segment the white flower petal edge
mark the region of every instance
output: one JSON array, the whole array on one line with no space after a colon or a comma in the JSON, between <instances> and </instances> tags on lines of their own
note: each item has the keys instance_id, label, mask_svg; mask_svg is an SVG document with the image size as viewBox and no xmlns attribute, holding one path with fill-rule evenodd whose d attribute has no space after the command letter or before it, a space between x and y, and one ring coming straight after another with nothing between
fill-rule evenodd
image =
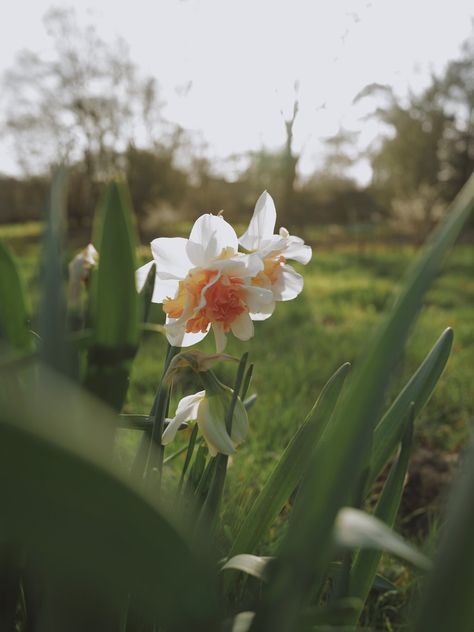
<instances>
[{"instance_id":1,"label":"white flower petal edge","mask_svg":"<svg viewBox=\"0 0 474 632\"><path fill-rule=\"evenodd\" d=\"M178 287L178 280L172 279L160 279L156 271L155 276L155 282L151 301L155 303L162 303L165 298L176 295ZM142 291L149 273L154 261L151 261L136 270L136 285L138 293Z\"/></svg>"},{"instance_id":2,"label":"white flower petal edge","mask_svg":"<svg viewBox=\"0 0 474 632\"><path fill-rule=\"evenodd\" d=\"M304 283L303 277L290 266L282 264L279 278L273 288L273 292L275 300L282 301L287 301L296 298L302 291Z\"/></svg>"},{"instance_id":3,"label":"white flower petal edge","mask_svg":"<svg viewBox=\"0 0 474 632\"><path fill-rule=\"evenodd\" d=\"M247 287L246 295L246 299L251 319L255 321L260 321L268 319L273 313L276 305L275 304L274 295L273 291L257 286Z\"/></svg>"},{"instance_id":4,"label":"white flower petal edge","mask_svg":"<svg viewBox=\"0 0 474 632\"><path fill-rule=\"evenodd\" d=\"M155 261L150 261L142 266L136 270L135 275L136 287L138 292L141 292L144 286L150 270L154 262Z\"/></svg>"},{"instance_id":5,"label":"white flower petal edge","mask_svg":"<svg viewBox=\"0 0 474 632\"><path fill-rule=\"evenodd\" d=\"M286 259L294 260L305 265L311 260L312 254L312 248L309 246L304 244L304 241L300 238L295 236L291 236L286 229L282 228L280 230L280 235L285 239L287 244L285 248L284 255Z\"/></svg>"},{"instance_id":6,"label":"white flower petal edge","mask_svg":"<svg viewBox=\"0 0 474 632\"><path fill-rule=\"evenodd\" d=\"M162 435L162 444L165 445L169 443L174 439L179 428L182 423L197 419L199 405L206 395L204 390L188 396L181 399L176 410L175 417L167 419L168 424Z\"/></svg>"},{"instance_id":7,"label":"white flower petal edge","mask_svg":"<svg viewBox=\"0 0 474 632\"><path fill-rule=\"evenodd\" d=\"M151 243L152 254L157 266L157 274L160 279L180 279L185 277L189 270L193 265L188 256L186 247L188 239L178 237L176 238L160 238L154 239Z\"/></svg>"},{"instance_id":8,"label":"white flower petal edge","mask_svg":"<svg viewBox=\"0 0 474 632\"><path fill-rule=\"evenodd\" d=\"M246 250L253 251L258 250L264 242L272 237L276 222L276 211L273 199L265 190L258 199L253 214L246 232L240 237L239 242Z\"/></svg>"},{"instance_id":9,"label":"white flower petal edge","mask_svg":"<svg viewBox=\"0 0 474 632\"><path fill-rule=\"evenodd\" d=\"M204 332L191 333L184 331L182 327L173 326L173 323L167 319L167 323L165 325L166 336L169 343L175 347L188 347L198 343L205 338L209 331L210 327Z\"/></svg>"},{"instance_id":10,"label":"white flower petal edge","mask_svg":"<svg viewBox=\"0 0 474 632\"><path fill-rule=\"evenodd\" d=\"M222 216L214 215L209 213L199 217L194 224L189 238L186 245L186 253L193 265L199 267L205 267L213 259L219 257L224 249L230 248L236 253L238 249L238 240L235 232L231 225L226 222Z\"/></svg>"}]
</instances>

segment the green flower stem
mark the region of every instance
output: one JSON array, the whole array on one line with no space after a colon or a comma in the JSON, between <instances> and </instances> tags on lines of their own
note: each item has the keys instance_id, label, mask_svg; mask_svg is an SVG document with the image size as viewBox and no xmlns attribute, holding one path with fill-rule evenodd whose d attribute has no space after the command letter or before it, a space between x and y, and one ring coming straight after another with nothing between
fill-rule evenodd
<instances>
[{"instance_id":1,"label":"green flower stem","mask_svg":"<svg viewBox=\"0 0 474 632\"><path fill-rule=\"evenodd\" d=\"M191 461L195 446L198 428L197 424L195 424L191 433L187 448L186 455L181 474L178 486L178 494L181 493L182 487L184 480L185 475Z\"/></svg>"},{"instance_id":2,"label":"green flower stem","mask_svg":"<svg viewBox=\"0 0 474 632\"><path fill-rule=\"evenodd\" d=\"M131 471L132 474L135 478L148 480L153 469L156 468L157 480L157 486L159 487L163 462L164 447L161 444L161 437L163 429L163 425L169 400L169 387L164 384L164 377L173 358L180 352L180 348L168 345L162 374L150 414L151 425L144 431Z\"/></svg>"}]
</instances>

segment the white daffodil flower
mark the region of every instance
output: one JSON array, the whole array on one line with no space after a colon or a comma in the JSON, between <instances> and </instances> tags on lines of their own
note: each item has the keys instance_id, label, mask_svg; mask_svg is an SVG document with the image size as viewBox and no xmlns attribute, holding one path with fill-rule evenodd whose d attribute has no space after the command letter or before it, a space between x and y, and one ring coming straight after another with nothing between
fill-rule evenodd
<instances>
[{"instance_id":1,"label":"white daffodil flower","mask_svg":"<svg viewBox=\"0 0 474 632\"><path fill-rule=\"evenodd\" d=\"M253 280L254 285L271 290L273 295L273 302L265 304L265 309L258 313L251 313L251 319L256 320L264 320L272 314L275 306L275 301L287 301L295 298L303 290L303 277L286 263L289 258L305 265L311 260L312 250L301 238L292 235L284 228L280 228L278 235L274 233L276 221L276 209L272 198L265 190L257 201L254 212L246 232L240 237L239 242L247 251L255 253L262 259L264 267Z\"/></svg>"},{"instance_id":2,"label":"white daffodil flower","mask_svg":"<svg viewBox=\"0 0 474 632\"><path fill-rule=\"evenodd\" d=\"M167 317L165 327L168 340L175 347L187 347L203 339L211 328L215 336L217 353L222 352L226 344L226 334L230 331L241 340L248 340L253 336L254 330L250 314L259 313L273 300L272 292L252 281L265 268L262 259L257 254L244 255L238 253L238 238L233 228L220 216L205 214L197 219L191 231L189 239L177 238L158 238L151 242L152 253L156 264L156 278L152 301L162 304ZM137 288L142 288L153 261L137 270Z\"/></svg>"},{"instance_id":3,"label":"white daffodil flower","mask_svg":"<svg viewBox=\"0 0 474 632\"><path fill-rule=\"evenodd\" d=\"M162 444L166 445L174 439L181 424L196 420L200 430L206 442L211 456L221 453L229 455L235 453L237 446L245 440L248 432L248 419L246 410L241 400L237 398L233 416L231 435L228 434L225 423L226 416L230 403L232 395L231 389L223 387L218 391L207 394L205 390L183 398L179 401L174 418L167 419L168 424L162 436Z\"/></svg>"}]
</instances>

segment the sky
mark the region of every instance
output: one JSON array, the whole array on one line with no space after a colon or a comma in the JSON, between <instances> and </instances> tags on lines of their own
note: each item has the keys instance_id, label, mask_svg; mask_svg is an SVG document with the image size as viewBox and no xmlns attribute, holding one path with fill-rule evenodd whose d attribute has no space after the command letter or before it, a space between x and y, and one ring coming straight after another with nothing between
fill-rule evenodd
<instances>
[{"instance_id":1,"label":"sky","mask_svg":"<svg viewBox=\"0 0 474 632\"><path fill-rule=\"evenodd\" d=\"M401 97L409 90L419 91L429 83L430 73L442 71L449 60L458 57L461 43L471 33L474 8L473 0L325 0L135 0L131 3L114 0L77 0L66 2L53 2L54 6L75 7L80 24L93 23L102 38L110 42L122 36L129 46L132 59L144 73L157 78L165 104L164 113L166 117L199 134L208 144L207 155L221 162L228 155L262 147L275 148L284 142L284 118L291 113L297 81L300 108L294 131L294 147L302 156L300 165L303 173L309 173L321 163L323 139L336 133L340 127L360 132L359 143L365 147L380 131L376 125L363 120L374 103L364 102L353 106L353 99L364 86L374 82L390 84ZM25 48L43 54L50 53L51 45L41 19L52 3L44 0L14 0L0 24L0 74L12 65L18 52ZM14 151L10 144L0 140L0 172L15 173ZM356 175L361 182L371 175L367 165L360 164Z\"/></svg>"}]
</instances>

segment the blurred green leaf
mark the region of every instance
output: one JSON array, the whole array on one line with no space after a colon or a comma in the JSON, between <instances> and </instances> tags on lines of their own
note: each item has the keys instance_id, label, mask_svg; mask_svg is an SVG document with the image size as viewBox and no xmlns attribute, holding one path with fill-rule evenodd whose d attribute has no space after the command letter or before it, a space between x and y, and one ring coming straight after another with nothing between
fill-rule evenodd
<instances>
[{"instance_id":1,"label":"blurred green leaf","mask_svg":"<svg viewBox=\"0 0 474 632\"><path fill-rule=\"evenodd\" d=\"M0 335L13 349L29 352L33 346L33 340L30 332L28 312L23 283L13 255L6 245L0 240Z\"/></svg>"},{"instance_id":2,"label":"blurred green leaf","mask_svg":"<svg viewBox=\"0 0 474 632\"><path fill-rule=\"evenodd\" d=\"M138 340L138 309L139 299L135 283L136 262L135 257L136 243L131 204L125 182L117 179L109 183L97 212L94 241L99 254L99 266L93 280L92 292L93 296L92 303L95 344L99 347L114 349L134 348Z\"/></svg>"},{"instance_id":3,"label":"blurred green leaf","mask_svg":"<svg viewBox=\"0 0 474 632\"><path fill-rule=\"evenodd\" d=\"M131 362L136 352L139 335L139 316L140 300L135 283L135 272L136 268L135 253L136 245L131 206L125 183L120 180L114 180L108 185L98 210L94 241L99 254L98 270L93 273L90 302L93 333L93 342L89 350L86 383L89 390L105 401L116 410L120 410L125 399Z\"/></svg>"},{"instance_id":4,"label":"blurred green leaf","mask_svg":"<svg viewBox=\"0 0 474 632\"><path fill-rule=\"evenodd\" d=\"M65 345L66 329L66 304L64 286L65 277L64 273L63 246L66 218L67 174L65 168L61 167L54 174L51 187L45 235L41 275L41 297L39 318L40 352L42 362L60 372L70 375L74 370L69 345Z\"/></svg>"},{"instance_id":5,"label":"blurred green leaf","mask_svg":"<svg viewBox=\"0 0 474 632\"><path fill-rule=\"evenodd\" d=\"M442 334L416 371L399 394L374 430L370 471L367 483L367 491L369 489L389 459L403 435L407 412L410 402L414 402L414 412L415 416L419 413L430 397L443 371L449 357L453 340L453 332L452 328L447 328Z\"/></svg>"},{"instance_id":6,"label":"blurred green leaf","mask_svg":"<svg viewBox=\"0 0 474 632\"><path fill-rule=\"evenodd\" d=\"M438 272L446 252L454 242L474 206L474 174L453 202L444 221L439 226L409 271L398 298L369 341L348 388L337 405L322 441L317 446L300 493L294 507L290 524L279 555L270 569L271 578L266 587L262 603L252 624L252 630L278 632L296 628L301 611L312 589L322 584L333 551L332 538L334 520L340 509L354 502L361 480L361 476L369 461L371 438L393 370L396 365L414 321L421 307L424 294Z\"/></svg>"},{"instance_id":7,"label":"blurred green leaf","mask_svg":"<svg viewBox=\"0 0 474 632\"><path fill-rule=\"evenodd\" d=\"M338 369L328 381L307 417L290 442L271 475L247 515L229 552L229 558L241 553L250 553L254 551L260 540L270 527L301 480L307 467L318 440L329 420L341 391L346 377L350 367L350 363L345 363Z\"/></svg>"},{"instance_id":8,"label":"blurred green leaf","mask_svg":"<svg viewBox=\"0 0 474 632\"><path fill-rule=\"evenodd\" d=\"M107 427L115 424L114 416L103 407L80 392L64 380L45 373L41 391L22 401L12 399L0 412L0 505L2 509L2 536L27 547L52 577L71 587L82 581L92 588L105 606L122 608L127 594L133 591L135 602L147 620L173 630L214 630L218 608L215 589L215 575L210 567L212 560L200 559L159 508L138 491L134 489L113 463L107 448Z\"/></svg>"},{"instance_id":9,"label":"blurred green leaf","mask_svg":"<svg viewBox=\"0 0 474 632\"><path fill-rule=\"evenodd\" d=\"M470 632L474 629L474 457L474 447L472 444L464 458L463 466L458 480L452 489L446 522L442 528L434 570L429 579L425 589L419 614L412 629L418 632L443 632L447 631Z\"/></svg>"},{"instance_id":10,"label":"blurred green leaf","mask_svg":"<svg viewBox=\"0 0 474 632\"><path fill-rule=\"evenodd\" d=\"M408 467L413 435L414 405L412 404L409 421L402 442L399 456L392 466L374 511L374 516L390 527L393 527L400 503L403 491L404 483ZM349 585L350 595L359 598L363 605L375 580L377 568L382 554L376 550L360 550L355 556L350 573ZM350 622L355 624L361 611L354 613L354 617Z\"/></svg>"}]
</instances>

